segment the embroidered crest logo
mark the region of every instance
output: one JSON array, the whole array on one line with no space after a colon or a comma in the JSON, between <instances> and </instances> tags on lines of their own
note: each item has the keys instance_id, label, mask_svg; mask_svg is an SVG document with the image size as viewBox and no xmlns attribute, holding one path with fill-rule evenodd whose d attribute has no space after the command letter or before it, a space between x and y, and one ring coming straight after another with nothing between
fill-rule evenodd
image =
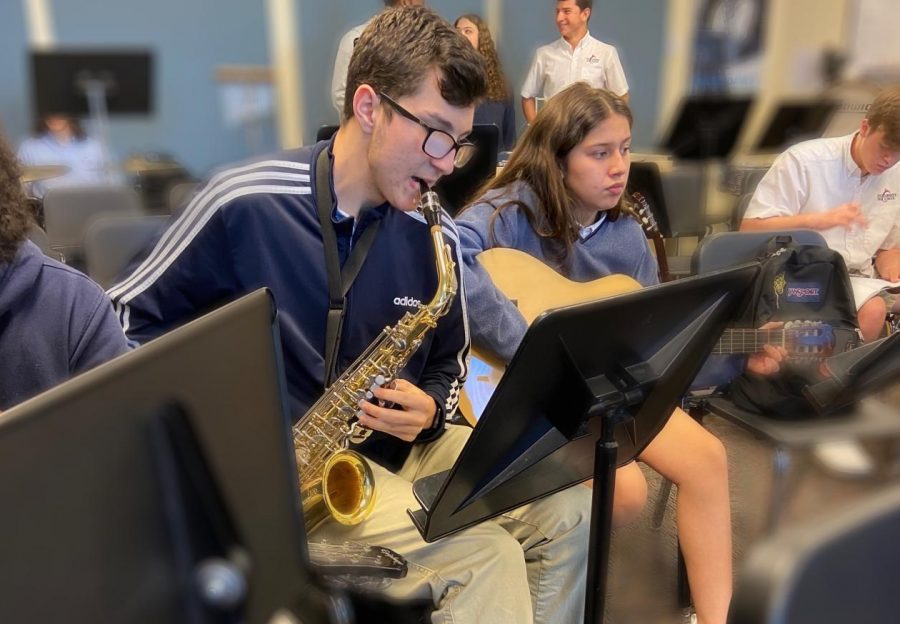
<instances>
[{"instance_id":1,"label":"embroidered crest logo","mask_svg":"<svg viewBox=\"0 0 900 624\"><path fill-rule=\"evenodd\" d=\"M876 195L878 201L883 202L894 201L897 197L897 193L891 191L887 188L885 188L882 193Z\"/></svg>"},{"instance_id":2,"label":"embroidered crest logo","mask_svg":"<svg viewBox=\"0 0 900 624\"><path fill-rule=\"evenodd\" d=\"M786 286L786 281L784 273L779 273L775 278L773 282L773 290L776 296L776 308L780 308L780 298L783 294Z\"/></svg>"}]
</instances>

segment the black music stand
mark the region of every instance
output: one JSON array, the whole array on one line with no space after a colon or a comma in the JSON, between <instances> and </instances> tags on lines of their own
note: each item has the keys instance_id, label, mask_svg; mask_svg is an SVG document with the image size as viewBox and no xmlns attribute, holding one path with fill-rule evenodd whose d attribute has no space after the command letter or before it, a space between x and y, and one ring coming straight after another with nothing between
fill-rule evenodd
<instances>
[{"instance_id":1,"label":"black music stand","mask_svg":"<svg viewBox=\"0 0 900 624\"><path fill-rule=\"evenodd\" d=\"M900 378L900 333L895 333L890 336L829 358L824 362L828 376L824 380L806 387L803 391L804 395L820 414L829 414L854 403L865 395L878 389Z\"/></svg>"},{"instance_id":2,"label":"black music stand","mask_svg":"<svg viewBox=\"0 0 900 624\"><path fill-rule=\"evenodd\" d=\"M688 96L682 103L678 113L663 145L676 158L686 160L722 159L728 157L735 145L742 129L752 102L752 98L721 95Z\"/></svg>"},{"instance_id":3,"label":"black music stand","mask_svg":"<svg viewBox=\"0 0 900 624\"><path fill-rule=\"evenodd\" d=\"M594 478L585 622L602 622L605 598L615 467L633 460L659 432L744 296L759 268L754 264L725 271L676 281L624 295L546 312L532 323L469 440L451 470L415 481L413 490L423 509L409 513L427 542L435 540L588 479Z\"/></svg>"},{"instance_id":4,"label":"black music stand","mask_svg":"<svg viewBox=\"0 0 900 624\"><path fill-rule=\"evenodd\" d=\"M778 152L800 141L820 137L837 107L836 102L828 100L818 100L806 102L783 102L779 104L768 123L765 131L756 145L756 150L763 152Z\"/></svg>"},{"instance_id":5,"label":"black music stand","mask_svg":"<svg viewBox=\"0 0 900 624\"><path fill-rule=\"evenodd\" d=\"M306 622L331 622L332 601L309 567L293 452L274 303L269 292L262 289L55 388L0 415L0 496L5 510L0 516L0 582L6 590L0 606L1 621L123 622L266 623L281 609Z\"/></svg>"}]
</instances>

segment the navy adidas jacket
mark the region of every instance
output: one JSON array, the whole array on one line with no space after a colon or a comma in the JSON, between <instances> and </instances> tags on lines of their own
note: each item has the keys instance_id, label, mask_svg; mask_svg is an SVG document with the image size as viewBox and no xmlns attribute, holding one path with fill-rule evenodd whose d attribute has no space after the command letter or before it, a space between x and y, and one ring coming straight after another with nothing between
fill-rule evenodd
<instances>
[{"instance_id":1,"label":"navy adidas jacket","mask_svg":"<svg viewBox=\"0 0 900 624\"><path fill-rule=\"evenodd\" d=\"M332 144L324 142L223 171L211 179L161 237L131 275L108 291L129 337L143 343L222 304L261 287L271 288L277 302L285 368L294 420L299 419L323 392L325 333L328 305L327 271L316 203L315 166L318 153ZM377 220L382 222L364 263L347 296L342 337L337 356L337 371L344 371L386 326L395 324L405 312L432 298L438 285L428 225L418 213L404 213L386 204L362 211L357 220L333 218L342 264L363 231ZM401 374L434 398L444 416L455 411L466 368L468 337L463 296L457 295L448 314L439 321ZM410 451L408 442L376 432L359 450L390 468L397 469ZM444 233L454 252L459 279L458 236L450 216L444 216ZM444 418L438 417L434 429L423 431L417 441L429 441L442 433Z\"/></svg>"}]
</instances>

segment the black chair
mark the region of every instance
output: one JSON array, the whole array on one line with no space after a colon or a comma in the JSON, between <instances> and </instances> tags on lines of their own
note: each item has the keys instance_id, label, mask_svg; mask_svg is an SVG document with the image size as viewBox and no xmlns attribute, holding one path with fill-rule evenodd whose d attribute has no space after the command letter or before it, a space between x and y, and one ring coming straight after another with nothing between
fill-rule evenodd
<instances>
[{"instance_id":1,"label":"black chair","mask_svg":"<svg viewBox=\"0 0 900 624\"><path fill-rule=\"evenodd\" d=\"M44 230L37 225L32 225L31 229L29 230L28 237L46 256L58 261L62 261L62 258L60 254L51 248L48 236Z\"/></svg>"},{"instance_id":2,"label":"black chair","mask_svg":"<svg viewBox=\"0 0 900 624\"><path fill-rule=\"evenodd\" d=\"M665 248L664 239L671 239L673 235L668 208L658 163L650 161L638 161L631 164L628 183L626 191L632 202L640 218L647 238L653 242L661 281L668 281L674 278L687 276L690 272L690 256L668 255Z\"/></svg>"},{"instance_id":3,"label":"black chair","mask_svg":"<svg viewBox=\"0 0 900 624\"><path fill-rule=\"evenodd\" d=\"M475 154L463 167L455 169L452 173L441 178L435 186L444 208L451 216L455 216L473 197L478 188L496 174L499 149L499 128L492 124L475 124L468 138L477 148Z\"/></svg>"},{"instance_id":4,"label":"black chair","mask_svg":"<svg viewBox=\"0 0 900 624\"><path fill-rule=\"evenodd\" d=\"M60 253L64 261L81 269L83 265L82 243L88 227L93 220L102 216L136 216L144 214L140 198L133 188L121 186L104 186L90 187L51 188L46 194L43 201L47 235L51 248Z\"/></svg>"},{"instance_id":5,"label":"black chair","mask_svg":"<svg viewBox=\"0 0 900 624\"><path fill-rule=\"evenodd\" d=\"M627 191L629 195L639 208L644 207L650 212L656 224L656 228L664 238L671 238L673 234L671 226L659 167L656 162L646 161L639 161L631 164L629 173Z\"/></svg>"},{"instance_id":6,"label":"black chair","mask_svg":"<svg viewBox=\"0 0 900 624\"><path fill-rule=\"evenodd\" d=\"M84 244L87 274L105 289L111 287L123 273L132 260L149 246L161 233L169 221L169 217L162 215L131 217L110 217L98 219L90 225L85 236Z\"/></svg>"},{"instance_id":7,"label":"black chair","mask_svg":"<svg viewBox=\"0 0 900 624\"><path fill-rule=\"evenodd\" d=\"M177 216L181 214L195 194L202 187L199 182L188 181L178 183L169 188L167 195L168 213Z\"/></svg>"},{"instance_id":8,"label":"black chair","mask_svg":"<svg viewBox=\"0 0 900 624\"><path fill-rule=\"evenodd\" d=\"M736 231L739 229L745 212L753 196L753 192L746 193L740 197L734 205L732 210L731 225L732 229Z\"/></svg>"},{"instance_id":9,"label":"black chair","mask_svg":"<svg viewBox=\"0 0 900 624\"><path fill-rule=\"evenodd\" d=\"M317 142L328 140L336 133L339 128L339 125L323 125L317 130L316 141Z\"/></svg>"},{"instance_id":10,"label":"black chair","mask_svg":"<svg viewBox=\"0 0 900 624\"><path fill-rule=\"evenodd\" d=\"M895 486L824 517L819 516L806 523L780 532L755 546L745 562L729 614L728 624L841 624L856 622L871 624L897 622L900 617L900 594L897 590L900 570L900 487Z\"/></svg>"},{"instance_id":11,"label":"black chair","mask_svg":"<svg viewBox=\"0 0 900 624\"><path fill-rule=\"evenodd\" d=\"M900 437L900 411L876 399L865 399L855 408L834 416L803 421L781 421L740 409L727 399L718 397L704 400L704 408L729 421L774 446L771 503L767 519L767 529L772 530L780 520L791 484L789 479L794 453L808 453L818 444L825 442L870 439L885 437ZM789 234L794 242L825 246L825 241L818 232L810 230L791 230L782 232L729 232L712 235L701 240L692 259L692 267L695 273L700 274L734 266L751 261L762 254L769 240L779 234Z\"/></svg>"}]
</instances>

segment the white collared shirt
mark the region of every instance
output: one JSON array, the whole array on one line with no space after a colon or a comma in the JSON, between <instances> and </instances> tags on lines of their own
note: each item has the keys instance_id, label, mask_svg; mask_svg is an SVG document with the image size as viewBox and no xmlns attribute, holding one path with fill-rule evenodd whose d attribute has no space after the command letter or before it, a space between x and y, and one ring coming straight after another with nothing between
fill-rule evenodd
<instances>
[{"instance_id":1,"label":"white collared shirt","mask_svg":"<svg viewBox=\"0 0 900 624\"><path fill-rule=\"evenodd\" d=\"M574 82L584 81L594 87L608 89L621 96L628 92L628 85L616 49L592 37L589 31L574 49L562 38L552 43L538 48L521 91L521 97L526 98L544 97L548 99Z\"/></svg>"},{"instance_id":2,"label":"white collared shirt","mask_svg":"<svg viewBox=\"0 0 900 624\"><path fill-rule=\"evenodd\" d=\"M900 163L879 175L864 176L850 154L854 134L841 137L818 139L797 144L779 156L758 186L743 218L766 218L825 212L847 202L857 202L868 222L868 226L836 227L820 231L830 248L842 254L850 272L870 277L874 274L872 259L878 250L900 247Z\"/></svg>"},{"instance_id":3,"label":"white collared shirt","mask_svg":"<svg viewBox=\"0 0 900 624\"><path fill-rule=\"evenodd\" d=\"M600 227L606 220L607 216L607 212L602 211L594 222L588 225L580 227L578 235L579 236L579 240L583 242L589 239Z\"/></svg>"}]
</instances>

